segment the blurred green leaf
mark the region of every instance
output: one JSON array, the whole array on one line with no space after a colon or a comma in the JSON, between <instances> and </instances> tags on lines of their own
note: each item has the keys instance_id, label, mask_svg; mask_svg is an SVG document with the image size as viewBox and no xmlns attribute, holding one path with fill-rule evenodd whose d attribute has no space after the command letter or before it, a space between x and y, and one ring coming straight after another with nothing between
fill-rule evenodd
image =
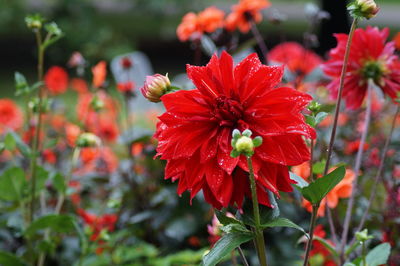
<instances>
[{"instance_id":1,"label":"blurred green leaf","mask_svg":"<svg viewBox=\"0 0 400 266\"><path fill-rule=\"evenodd\" d=\"M324 112L319 112L315 117L315 125L317 125L321 122L327 117L328 113Z\"/></svg>"},{"instance_id":2,"label":"blurred green leaf","mask_svg":"<svg viewBox=\"0 0 400 266\"><path fill-rule=\"evenodd\" d=\"M217 242L211 250L203 258L203 266L214 266L223 259L223 257L227 255L241 244L245 243L253 239L253 235L249 233L242 233L238 232L236 233L232 233L223 235Z\"/></svg>"},{"instance_id":3,"label":"blurred green leaf","mask_svg":"<svg viewBox=\"0 0 400 266\"><path fill-rule=\"evenodd\" d=\"M12 136L15 142L18 149L22 154L24 156L28 158L31 156L31 150L29 146L23 141L22 140L19 135L12 131L11 131L7 134Z\"/></svg>"},{"instance_id":4,"label":"blurred green leaf","mask_svg":"<svg viewBox=\"0 0 400 266\"><path fill-rule=\"evenodd\" d=\"M15 95L18 96L26 94L28 94L31 92L31 88L30 88L26 79L24 75L18 72L15 72L14 77L15 81L15 85L16 89Z\"/></svg>"},{"instance_id":5,"label":"blurred green leaf","mask_svg":"<svg viewBox=\"0 0 400 266\"><path fill-rule=\"evenodd\" d=\"M66 185L64 176L62 174L58 173L57 173L52 176L52 183L55 188L59 194L65 194L67 189L67 185Z\"/></svg>"},{"instance_id":6,"label":"blurred green leaf","mask_svg":"<svg viewBox=\"0 0 400 266\"><path fill-rule=\"evenodd\" d=\"M215 213L220 223L224 225L232 224L242 224L242 222L234 218L226 216L227 215L223 212L218 210L215 210Z\"/></svg>"},{"instance_id":7,"label":"blurred green leaf","mask_svg":"<svg viewBox=\"0 0 400 266\"><path fill-rule=\"evenodd\" d=\"M297 182L297 184L292 184L296 187L300 189L305 187L309 185L307 181L306 181L301 177L297 175L292 172L289 172L290 178L291 179Z\"/></svg>"},{"instance_id":8,"label":"blurred green leaf","mask_svg":"<svg viewBox=\"0 0 400 266\"><path fill-rule=\"evenodd\" d=\"M49 173L46 169L41 166L37 166L36 169L36 184L35 193L39 193L44 189L46 182L49 177Z\"/></svg>"},{"instance_id":9,"label":"blurred green leaf","mask_svg":"<svg viewBox=\"0 0 400 266\"><path fill-rule=\"evenodd\" d=\"M313 173L316 174L322 174L324 171L325 166L326 162L326 160L322 160L322 161L317 162L313 164Z\"/></svg>"},{"instance_id":10,"label":"blurred green leaf","mask_svg":"<svg viewBox=\"0 0 400 266\"><path fill-rule=\"evenodd\" d=\"M27 183L24 171L18 167L12 167L3 172L3 173L0 177L0 199L8 201L22 201L23 193Z\"/></svg>"},{"instance_id":11,"label":"blurred green leaf","mask_svg":"<svg viewBox=\"0 0 400 266\"><path fill-rule=\"evenodd\" d=\"M9 266L26 266L27 264L20 258L11 253L4 251L0 250L0 265Z\"/></svg>"},{"instance_id":12,"label":"blurred green leaf","mask_svg":"<svg viewBox=\"0 0 400 266\"><path fill-rule=\"evenodd\" d=\"M41 230L46 229L50 229L55 232L60 233L66 233L71 232L75 230L74 217L73 217L69 215L63 215L49 214L51 215L46 215L39 218L32 222L26 230L25 229L24 235L28 237L31 237L37 233Z\"/></svg>"},{"instance_id":13,"label":"blurred green leaf","mask_svg":"<svg viewBox=\"0 0 400 266\"><path fill-rule=\"evenodd\" d=\"M16 142L13 136L9 133L5 136L4 142L5 146L5 147L7 150L12 151L16 148Z\"/></svg>"},{"instance_id":14,"label":"blurred green leaf","mask_svg":"<svg viewBox=\"0 0 400 266\"><path fill-rule=\"evenodd\" d=\"M390 254L391 248L390 244L388 243L382 243L374 248L367 254L366 259L367 266L377 266L381 265L386 264Z\"/></svg>"},{"instance_id":15,"label":"blurred green leaf","mask_svg":"<svg viewBox=\"0 0 400 266\"><path fill-rule=\"evenodd\" d=\"M306 187L302 188L302 193L303 197L312 203L315 204L319 203L337 184L344 178L346 170L344 166L342 166L337 168L333 171L327 175L318 179L311 183Z\"/></svg>"}]
</instances>

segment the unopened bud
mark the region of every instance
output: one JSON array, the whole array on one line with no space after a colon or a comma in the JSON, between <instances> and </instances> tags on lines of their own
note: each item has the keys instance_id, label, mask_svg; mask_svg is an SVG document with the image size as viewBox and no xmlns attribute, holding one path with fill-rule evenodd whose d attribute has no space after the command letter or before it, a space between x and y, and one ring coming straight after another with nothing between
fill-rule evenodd
<instances>
[{"instance_id":1,"label":"unopened bud","mask_svg":"<svg viewBox=\"0 0 400 266\"><path fill-rule=\"evenodd\" d=\"M104 107L104 103L96 94L92 99L90 103L90 107L95 111L97 112L101 111Z\"/></svg>"},{"instance_id":2,"label":"unopened bud","mask_svg":"<svg viewBox=\"0 0 400 266\"><path fill-rule=\"evenodd\" d=\"M246 136L243 136L239 138L236 143L235 148L238 152L245 153L249 153L253 152L254 148L254 145L252 139Z\"/></svg>"},{"instance_id":3,"label":"unopened bud","mask_svg":"<svg viewBox=\"0 0 400 266\"><path fill-rule=\"evenodd\" d=\"M317 101L312 101L308 107L309 110L313 113L318 113L321 107L321 103L320 105Z\"/></svg>"},{"instance_id":4,"label":"unopened bud","mask_svg":"<svg viewBox=\"0 0 400 266\"><path fill-rule=\"evenodd\" d=\"M379 8L376 4L374 0L355 0L355 1L351 3L348 5L348 9L353 17L370 19L371 18L375 17L379 10Z\"/></svg>"},{"instance_id":5,"label":"unopened bud","mask_svg":"<svg viewBox=\"0 0 400 266\"><path fill-rule=\"evenodd\" d=\"M28 106L32 111L34 113L47 113L50 109L52 101L49 99L43 99L41 100L37 97L35 97L28 102Z\"/></svg>"},{"instance_id":6,"label":"unopened bud","mask_svg":"<svg viewBox=\"0 0 400 266\"><path fill-rule=\"evenodd\" d=\"M26 26L27 24L28 28L35 30L40 29L41 29L43 24L44 20L39 14L33 14L35 15L30 15L26 17L25 18Z\"/></svg>"},{"instance_id":7,"label":"unopened bud","mask_svg":"<svg viewBox=\"0 0 400 266\"><path fill-rule=\"evenodd\" d=\"M100 146L101 142L101 141L99 137L92 133L82 133L78 138L76 142L76 146L81 148L88 147L95 147Z\"/></svg>"},{"instance_id":8,"label":"unopened bud","mask_svg":"<svg viewBox=\"0 0 400 266\"><path fill-rule=\"evenodd\" d=\"M355 235L357 240L361 242L364 242L368 240L373 238L373 236L369 235L368 234L368 229L364 229L363 231L358 232L357 231Z\"/></svg>"},{"instance_id":9,"label":"unopened bud","mask_svg":"<svg viewBox=\"0 0 400 266\"><path fill-rule=\"evenodd\" d=\"M152 102L160 102L160 98L165 94L171 89L171 84L167 74L165 76L158 74L156 74L152 76L147 76L144 85L141 89L143 96Z\"/></svg>"}]
</instances>

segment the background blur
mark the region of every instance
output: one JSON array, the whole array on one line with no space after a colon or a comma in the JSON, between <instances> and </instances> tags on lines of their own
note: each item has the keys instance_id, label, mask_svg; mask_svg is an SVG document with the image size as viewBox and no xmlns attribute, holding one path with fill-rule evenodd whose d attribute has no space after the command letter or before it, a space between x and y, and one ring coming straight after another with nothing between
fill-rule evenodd
<instances>
[{"instance_id":1,"label":"background blur","mask_svg":"<svg viewBox=\"0 0 400 266\"><path fill-rule=\"evenodd\" d=\"M185 43L178 42L175 31L185 13L191 11L197 12L210 5L214 5L224 10L228 13L230 5L235 4L236 0L113 0L1 0L0 5L0 97L12 97L14 93L13 82L13 73L18 70L28 77L34 76L36 56L33 34L26 27L24 21L25 15L38 12L43 14L49 21L55 20L66 36L47 52L45 61L46 67L55 64L64 66L73 51L80 51L87 60L92 64L104 59L108 61L117 55L139 49L148 55L153 65L155 72L163 73L168 72L172 74L184 72L186 63L193 63L193 54L189 42ZM304 10L305 4L311 1L301 0L271 0L273 6L264 12L264 22L259 26L269 47L284 40L302 40L302 35L309 26ZM326 50L336 44L329 33L347 31L348 19L345 14L346 0L321 0L312 2L329 11L333 15L331 21L325 21L317 31L321 32L319 53L323 55ZM391 27L391 36L399 30L400 0L378 0L381 10L377 17L371 20L368 24ZM277 15L287 18L281 25L274 25L269 21ZM242 38L251 38L250 34Z\"/></svg>"}]
</instances>

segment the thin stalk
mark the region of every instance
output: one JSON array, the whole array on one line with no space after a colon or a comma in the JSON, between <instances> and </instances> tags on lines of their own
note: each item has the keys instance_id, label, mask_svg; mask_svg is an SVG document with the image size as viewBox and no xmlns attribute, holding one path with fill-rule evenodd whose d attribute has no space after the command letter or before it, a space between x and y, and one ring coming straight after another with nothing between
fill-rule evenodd
<instances>
[{"instance_id":1,"label":"thin stalk","mask_svg":"<svg viewBox=\"0 0 400 266\"><path fill-rule=\"evenodd\" d=\"M383 150L382 151L380 163L375 177L374 182L371 193L366 210L364 212L360 222L356 230L356 232L360 232L363 227L370 209L373 201L374 201L376 195L378 182L379 183L381 181L383 169L384 169L384 164L389 146L396 124L396 120L400 112L400 106L397 106L397 108L394 116L392 122L391 126L390 131L386 139ZM354 242L355 238L354 236L351 242Z\"/></svg>"},{"instance_id":2,"label":"thin stalk","mask_svg":"<svg viewBox=\"0 0 400 266\"><path fill-rule=\"evenodd\" d=\"M67 185L72 176L73 170L78 161L80 152L80 148L75 147L73 151L71 162L71 166L70 167L69 172L65 179ZM61 211L63 204L65 200L65 195L66 194L63 193L59 194L58 199L56 205L54 214L58 215ZM38 264L36 265L40 266L43 266L46 258L46 253L42 252L39 256ZM50 231L49 229L45 231L45 237L44 235L45 240L48 240L50 235Z\"/></svg>"},{"instance_id":3,"label":"thin stalk","mask_svg":"<svg viewBox=\"0 0 400 266\"><path fill-rule=\"evenodd\" d=\"M330 161L332 156L333 148L335 140L339 115L340 111L342 96L342 91L343 93L345 75L347 70L348 63L351 47L353 36L358 23L358 19L354 17L351 27L346 45L345 55L344 56L342 69L340 77L339 87L336 104L334 119L331 134L330 140L327 151L327 157L324 172L324 176L327 174L330 166ZM333 239L337 239L335 227L331 218L329 221L331 234Z\"/></svg>"},{"instance_id":4,"label":"thin stalk","mask_svg":"<svg viewBox=\"0 0 400 266\"><path fill-rule=\"evenodd\" d=\"M268 65L268 49L257 27L252 17L251 19L250 17L249 22L251 26L251 28L250 26L253 36L254 36L261 51L263 55L264 59L264 64Z\"/></svg>"},{"instance_id":5,"label":"thin stalk","mask_svg":"<svg viewBox=\"0 0 400 266\"><path fill-rule=\"evenodd\" d=\"M369 127L371 118L372 100L372 83L374 83L370 80L368 81L367 98L367 105L365 113L364 126L360 139L360 143L356 157L354 169L355 177L352 183L352 191L349 199L345 217L344 221L343 230L341 238L340 252L342 263L344 260L344 251L347 241L347 237L350 225L354 203L357 190L357 186L360 169L361 167L363 154Z\"/></svg>"},{"instance_id":6,"label":"thin stalk","mask_svg":"<svg viewBox=\"0 0 400 266\"><path fill-rule=\"evenodd\" d=\"M249 266L249 265L245 256L243 252L243 251L239 245L237 248L237 249L242 261L244 266Z\"/></svg>"},{"instance_id":7,"label":"thin stalk","mask_svg":"<svg viewBox=\"0 0 400 266\"><path fill-rule=\"evenodd\" d=\"M267 266L267 261L265 251L265 243L263 233L261 228L260 215L257 195L256 186L253 167L251 157L247 156L247 162L249 170L250 187L251 189L253 208L253 212L255 225L254 229L255 237L255 243L259 260L261 266Z\"/></svg>"},{"instance_id":8,"label":"thin stalk","mask_svg":"<svg viewBox=\"0 0 400 266\"><path fill-rule=\"evenodd\" d=\"M310 180L313 181L314 181L313 168L313 160L314 154L315 140L313 139L311 139L310 148L310 159L309 163L310 173Z\"/></svg>"},{"instance_id":9,"label":"thin stalk","mask_svg":"<svg viewBox=\"0 0 400 266\"><path fill-rule=\"evenodd\" d=\"M37 120L33 142L32 147L32 153L30 162L31 176L31 196L29 212L29 218L28 222L30 223L33 221L33 217L35 208L35 200L36 180L37 156L39 145L40 132L42 125L42 119L41 110L43 99L44 92L41 85L38 91L39 104L37 116L36 120ZM38 75L38 81L42 81L43 77L44 57L44 51L42 43L42 37L39 30L35 32L36 40L38 48L38 63L37 67Z\"/></svg>"},{"instance_id":10,"label":"thin stalk","mask_svg":"<svg viewBox=\"0 0 400 266\"><path fill-rule=\"evenodd\" d=\"M366 249L366 245L364 240L362 243L362 257L363 265L367 265L366 260L366 252L367 254Z\"/></svg>"},{"instance_id":11,"label":"thin stalk","mask_svg":"<svg viewBox=\"0 0 400 266\"><path fill-rule=\"evenodd\" d=\"M309 259L310 255L310 252L312 248L312 244L314 233L317 217L317 213L319 208L319 204L317 205L313 205L312 208L311 220L310 224L309 233L309 239L306 246L306 251L304 259L303 266L308 266Z\"/></svg>"}]
</instances>

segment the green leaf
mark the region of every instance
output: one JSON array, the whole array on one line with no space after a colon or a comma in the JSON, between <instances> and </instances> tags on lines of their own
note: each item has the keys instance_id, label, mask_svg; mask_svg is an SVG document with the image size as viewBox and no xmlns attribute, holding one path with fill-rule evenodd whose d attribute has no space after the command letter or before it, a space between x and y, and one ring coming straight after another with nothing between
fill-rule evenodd
<instances>
[{"instance_id":1,"label":"green leaf","mask_svg":"<svg viewBox=\"0 0 400 266\"><path fill-rule=\"evenodd\" d=\"M261 136L258 136L253 139L253 143L254 147L258 147L261 146L263 140Z\"/></svg>"},{"instance_id":2,"label":"green leaf","mask_svg":"<svg viewBox=\"0 0 400 266\"><path fill-rule=\"evenodd\" d=\"M318 204L340 181L344 178L346 170L344 166L341 166L336 169L327 175L323 177L319 178L302 189L302 193L303 197L309 201L314 204Z\"/></svg>"},{"instance_id":3,"label":"green leaf","mask_svg":"<svg viewBox=\"0 0 400 266\"><path fill-rule=\"evenodd\" d=\"M7 265L18 266L26 266L27 264L20 258L11 253L4 251L0 250L0 265L9 266Z\"/></svg>"},{"instance_id":4,"label":"green leaf","mask_svg":"<svg viewBox=\"0 0 400 266\"><path fill-rule=\"evenodd\" d=\"M8 201L20 201L23 196L23 192L26 187L27 183L24 171L18 167L13 167L6 170L0 177L0 199Z\"/></svg>"},{"instance_id":5,"label":"green leaf","mask_svg":"<svg viewBox=\"0 0 400 266\"><path fill-rule=\"evenodd\" d=\"M32 222L26 230L25 229L24 235L27 237L31 237L36 234L40 230L46 229L50 229L54 232L61 233L66 233L74 231L76 228L73 217L69 215L62 215L50 214L41 217Z\"/></svg>"},{"instance_id":6,"label":"green leaf","mask_svg":"<svg viewBox=\"0 0 400 266\"><path fill-rule=\"evenodd\" d=\"M253 239L253 235L249 233L241 233L232 233L223 235L221 239L217 241L217 242L214 246L210 251L210 252L203 257L203 266L213 266L222 260L224 256L228 255L233 250L240 245L249 241Z\"/></svg>"},{"instance_id":7,"label":"green leaf","mask_svg":"<svg viewBox=\"0 0 400 266\"><path fill-rule=\"evenodd\" d=\"M221 230L226 233L244 232L252 233L244 226L245 225L234 223L233 223L220 227Z\"/></svg>"},{"instance_id":8,"label":"green leaf","mask_svg":"<svg viewBox=\"0 0 400 266\"><path fill-rule=\"evenodd\" d=\"M321 122L327 117L328 113L324 112L319 112L315 117L315 125L317 125Z\"/></svg>"},{"instance_id":9,"label":"green leaf","mask_svg":"<svg viewBox=\"0 0 400 266\"><path fill-rule=\"evenodd\" d=\"M300 189L301 189L309 185L307 181L306 181L301 177L297 175L292 172L289 172L290 178L291 179L297 182L297 184L292 184L296 187Z\"/></svg>"},{"instance_id":10,"label":"green leaf","mask_svg":"<svg viewBox=\"0 0 400 266\"><path fill-rule=\"evenodd\" d=\"M242 224L242 222L234 218L226 216L222 211L216 210L215 213L220 223L224 225L233 224Z\"/></svg>"},{"instance_id":11,"label":"green leaf","mask_svg":"<svg viewBox=\"0 0 400 266\"><path fill-rule=\"evenodd\" d=\"M315 127L316 123L316 120L314 116L310 115L305 115L306 121L306 123L312 127Z\"/></svg>"},{"instance_id":12,"label":"green leaf","mask_svg":"<svg viewBox=\"0 0 400 266\"><path fill-rule=\"evenodd\" d=\"M15 81L15 85L16 89L15 95L18 96L25 94L28 94L31 90L31 89L28 84L26 79L23 74L19 73L20 72L15 72L14 77Z\"/></svg>"},{"instance_id":13,"label":"green leaf","mask_svg":"<svg viewBox=\"0 0 400 266\"><path fill-rule=\"evenodd\" d=\"M260 220L261 224L264 224L269 222L279 217L280 213L279 206L278 206L273 193L269 191L268 192L269 198L271 205L275 208L271 208L263 205L259 205L260 215ZM250 201L246 201L243 205L243 214L240 215L241 220L246 224L251 226L255 226L253 215L253 211L252 202Z\"/></svg>"},{"instance_id":14,"label":"green leaf","mask_svg":"<svg viewBox=\"0 0 400 266\"><path fill-rule=\"evenodd\" d=\"M324 160L314 163L313 168L313 173L316 174L321 174L325 171L324 170L326 164L326 160Z\"/></svg>"},{"instance_id":15,"label":"green leaf","mask_svg":"<svg viewBox=\"0 0 400 266\"><path fill-rule=\"evenodd\" d=\"M22 155L26 157L30 157L31 155L31 150L29 146L24 142L22 140L19 135L12 131L11 130L8 134L12 136L15 142L18 149L22 154Z\"/></svg>"},{"instance_id":16,"label":"green leaf","mask_svg":"<svg viewBox=\"0 0 400 266\"><path fill-rule=\"evenodd\" d=\"M59 193L64 195L66 193L67 187L66 182L65 184L65 179L63 175L59 173L56 173L52 178L52 183L55 188L58 192Z\"/></svg>"},{"instance_id":17,"label":"green leaf","mask_svg":"<svg viewBox=\"0 0 400 266\"><path fill-rule=\"evenodd\" d=\"M35 192L38 193L42 191L42 190L45 186L47 180L49 176L49 172L47 170L40 166L37 166L36 169L36 185Z\"/></svg>"},{"instance_id":18,"label":"green leaf","mask_svg":"<svg viewBox=\"0 0 400 266\"><path fill-rule=\"evenodd\" d=\"M313 239L318 241L326 247L329 251L333 257L338 258L339 258L339 255L336 250L334 246L333 246L328 242L324 239L320 237L314 235Z\"/></svg>"},{"instance_id":19,"label":"green leaf","mask_svg":"<svg viewBox=\"0 0 400 266\"><path fill-rule=\"evenodd\" d=\"M290 220L286 218L280 217L277 218L267 223L261 225L262 228L275 227L287 227L296 229L300 231L305 234L308 239L309 237L305 230L301 227Z\"/></svg>"},{"instance_id":20,"label":"green leaf","mask_svg":"<svg viewBox=\"0 0 400 266\"><path fill-rule=\"evenodd\" d=\"M366 261L368 266L376 266L384 264L386 264L390 254L391 248L390 244L388 243L382 243L374 248L368 253L366 257Z\"/></svg>"},{"instance_id":21,"label":"green leaf","mask_svg":"<svg viewBox=\"0 0 400 266\"><path fill-rule=\"evenodd\" d=\"M4 142L5 146L5 147L7 150L12 151L16 148L16 142L13 136L9 133L5 136Z\"/></svg>"},{"instance_id":22,"label":"green leaf","mask_svg":"<svg viewBox=\"0 0 400 266\"><path fill-rule=\"evenodd\" d=\"M346 262L343 266L357 266L355 264L350 262Z\"/></svg>"}]
</instances>

